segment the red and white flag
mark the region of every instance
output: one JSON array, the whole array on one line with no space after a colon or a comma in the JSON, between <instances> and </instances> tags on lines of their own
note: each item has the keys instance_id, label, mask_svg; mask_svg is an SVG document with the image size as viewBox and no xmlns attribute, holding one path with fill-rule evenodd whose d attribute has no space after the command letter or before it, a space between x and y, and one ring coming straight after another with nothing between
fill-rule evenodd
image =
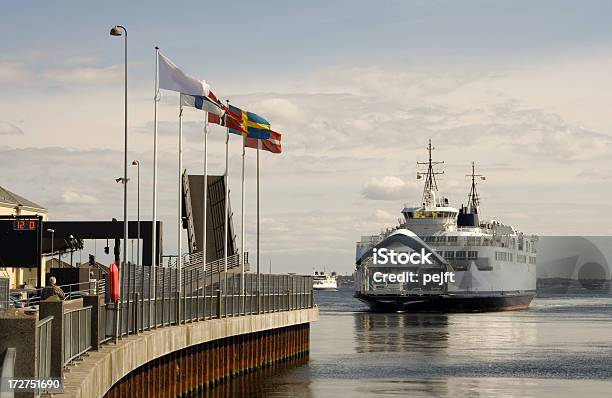
<instances>
[{"instance_id":1,"label":"red and white flag","mask_svg":"<svg viewBox=\"0 0 612 398\"><path fill-rule=\"evenodd\" d=\"M263 150L268 151L274 153L282 153L281 140L281 134L271 130L269 139L260 139L245 137L245 147Z\"/></svg>"}]
</instances>

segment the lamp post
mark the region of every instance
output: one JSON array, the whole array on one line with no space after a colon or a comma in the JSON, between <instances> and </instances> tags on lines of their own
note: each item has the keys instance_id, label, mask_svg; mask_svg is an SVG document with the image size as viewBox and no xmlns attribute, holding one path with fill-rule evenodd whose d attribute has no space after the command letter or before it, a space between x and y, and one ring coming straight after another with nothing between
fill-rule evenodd
<instances>
[{"instance_id":1,"label":"lamp post","mask_svg":"<svg viewBox=\"0 0 612 398\"><path fill-rule=\"evenodd\" d=\"M70 263L72 269L73 266L73 262L74 244L74 237L72 234L68 236L70 246L71 254Z\"/></svg>"},{"instance_id":2,"label":"lamp post","mask_svg":"<svg viewBox=\"0 0 612 398\"><path fill-rule=\"evenodd\" d=\"M127 120L127 106L128 60L128 47L127 36L128 36L126 28L120 25L117 25L110 29L110 36L124 36L124 53L125 57L124 64L124 175L122 181L124 185L124 196L123 211L124 215L123 220L124 233L123 254L123 264L127 264L127 251L128 229L127 204L127 185L128 181L127 174L127 153L128 149ZM117 340L119 333L119 322L115 322L117 326L116 331L115 340ZM122 267L120 265L119 270L119 279L121 284L121 271ZM119 288L119 300L118 309L121 301L121 292ZM117 318L119 314L117 311Z\"/></svg>"},{"instance_id":3,"label":"lamp post","mask_svg":"<svg viewBox=\"0 0 612 398\"><path fill-rule=\"evenodd\" d=\"M134 160L131 164L137 167L137 258L136 265L138 266L140 263L140 164L138 160Z\"/></svg>"}]
</instances>

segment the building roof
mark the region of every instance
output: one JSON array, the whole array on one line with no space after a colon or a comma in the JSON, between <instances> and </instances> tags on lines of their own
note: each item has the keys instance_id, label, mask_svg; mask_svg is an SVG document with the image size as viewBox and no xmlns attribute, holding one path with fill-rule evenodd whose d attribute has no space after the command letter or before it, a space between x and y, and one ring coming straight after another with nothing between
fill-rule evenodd
<instances>
[{"instance_id":1,"label":"building roof","mask_svg":"<svg viewBox=\"0 0 612 398\"><path fill-rule=\"evenodd\" d=\"M46 267L47 269L52 268L72 268L70 264L64 261L59 260L56 258L52 258L46 261Z\"/></svg>"},{"instance_id":2,"label":"building roof","mask_svg":"<svg viewBox=\"0 0 612 398\"><path fill-rule=\"evenodd\" d=\"M16 206L20 205L25 207L46 212L48 210L42 206L20 196L0 186L0 204L7 204L12 206Z\"/></svg>"}]
</instances>

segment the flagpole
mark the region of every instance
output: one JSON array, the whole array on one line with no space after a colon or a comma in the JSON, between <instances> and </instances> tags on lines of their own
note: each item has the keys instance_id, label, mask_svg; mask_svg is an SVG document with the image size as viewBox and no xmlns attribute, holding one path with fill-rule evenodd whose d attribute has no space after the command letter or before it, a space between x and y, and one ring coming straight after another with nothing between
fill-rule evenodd
<instances>
[{"instance_id":1,"label":"flagpole","mask_svg":"<svg viewBox=\"0 0 612 398\"><path fill-rule=\"evenodd\" d=\"M182 309L180 303L182 287L182 252L182 196L182 152L183 148L182 141L182 132L183 110L182 101L179 108L179 126L178 149L178 175L179 179L178 190L178 226L177 230L178 234L178 256L177 260L178 276L178 294L179 300L178 300L177 323L180 323Z\"/></svg>"},{"instance_id":2,"label":"flagpole","mask_svg":"<svg viewBox=\"0 0 612 398\"><path fill-rule=\"evenodd\" d=\"M226 132L226 141L225 164L225 199L224 236L224 289L226 288L227 278L228 252L228 242L229 232L228 230L229 224L228 220L229 216L229 127L227 127ZM229 108L229 101L227 101L228 106Z\"/></svg>"},{"instance_id":3,"label":"flagpole","mask_svg":"<svg viewBox=\"0 0 612 398\"><path fill-rule=\"evenodd\" d=\"M151 296L151 292L149 292L149 299L153 298L156 299L156 287L157 277L156 268L157 262L156 249L157 231L156 227L157 213L157 141L158 135L157 126L158 128L157 116L159 97L159 47L155 45L155 82L154 105L154 121L153 154L153 193L152 216L152 245L151 266L150 273L153 277L152 289L153 296ZM150 305L150 316L153 316L153 307Z\"/></svg>"},{"instance_id":4,"label":"flagpole","mask_svg":"<svg viewBox=\"0 0 612 398\"><path fill-rule=\"evenodd\" d=\"M242 187L241 192L242 196L241 211L241 259L240 263L241 265L241 294L244 294L244 288L245 284L244 279L245 265L244 267L245 257L245 151L246 137L243 137L242 158Z\"/></svg>"},{"instance_id":5,"label":"flagpole","mask_svg":"<svg viewBox=\"0 0 612 398\"><path fill-rule=\"evenodd\" d=\"M207 260L206 246L207 240L207 179L208 175L207 158L207 154L208 116L208 112L205 112L204 135L204 166L203 189L203 233L202 248L203 262L204 276L206 272L206 268L205 268Z\"/></svg>"},{"instance_id":6,"label":"flagpole","mask_svg":"<svg viewBox=\"0 0 612 398\"><path fill-rule=\"evenodd\" d=\"M256 169L256 211L256 220L257 218L256 227L256 253L257 275L257 308L259 314L260 300L260 258L260 166L259 155L261 143L261 140L258 139L257 144L257 153L256 160L257 164Z\"/></svg>"}]
</instances>

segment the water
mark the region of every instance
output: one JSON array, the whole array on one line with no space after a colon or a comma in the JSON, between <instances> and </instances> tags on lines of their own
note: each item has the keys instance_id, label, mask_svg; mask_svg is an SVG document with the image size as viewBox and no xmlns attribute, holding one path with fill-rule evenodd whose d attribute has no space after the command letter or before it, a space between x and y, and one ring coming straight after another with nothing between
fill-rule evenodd
<instances>
[{"instance_id":1,"label":"water","mask_svg":"<svg viewBox=\"0 0 612 398\"><path fill-rule=\"evenodd\" d=\"M316 292L316 301L320 310L320 320L311 326L311 353L309 361L274 367L230 382L210 392L211 396L308 397L385 397L389 396L438 397L612 397L612 297L608 295L545 296L536 298L529 310L521 311L474 314L384 314L367 312L365 306L353 298L350 289L336 292Z\"/></svg>"}]
</instances>

